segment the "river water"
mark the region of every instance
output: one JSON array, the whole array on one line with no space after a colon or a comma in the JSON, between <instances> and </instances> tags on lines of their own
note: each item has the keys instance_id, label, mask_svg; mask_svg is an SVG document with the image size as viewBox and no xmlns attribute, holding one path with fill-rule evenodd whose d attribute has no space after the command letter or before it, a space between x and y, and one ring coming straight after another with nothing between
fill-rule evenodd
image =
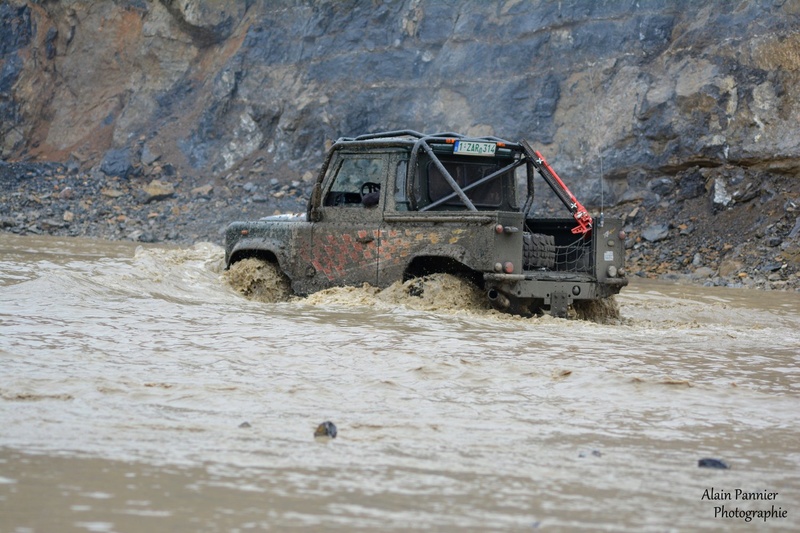
<instances>
[{"instance_id":1,"label":"river water","mask_svg":"<svg viewBox=\"0 0 800 533\"><path fill-rule=\"evenodd\" d=\"M341 289L274 305L248 300L236 292L221 271L223 250L210 244L172 249L88 240L0 236L0 532L352 531L553 531L598 530L629 531L798 530L800 517L800 295L635 282L618 297L621 319L607 323L549 318L525 319L501 315L452 296L444 287L431 302L395 290ZM314 439L315 427L328 419L339 428L335 440ZM699 458L725 460L728 470L698 468ZM744 510L773 514L746 521ZM754 493L772 500L744 500L742 493Z\"/></svg>"}]
</instances>

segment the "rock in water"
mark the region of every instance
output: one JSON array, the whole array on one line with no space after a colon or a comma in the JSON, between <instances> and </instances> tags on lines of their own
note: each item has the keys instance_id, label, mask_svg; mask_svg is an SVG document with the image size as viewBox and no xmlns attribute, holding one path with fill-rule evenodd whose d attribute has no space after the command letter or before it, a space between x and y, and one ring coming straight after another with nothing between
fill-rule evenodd
<instances>
[{"instance_id":1,"label":"rock in water","mask_svg":"<svg viewBox=\"0 0 800 533\"><path fill-rule=\"evenodd\" d=\"M713 458L703 458L698 461L698 467L703 468L726 469L730 469L729 465L725 462L721 460Z\"/></svg>"},{"instance_id":2,"label":"rock in water","mask_svg":"<svg viewBox=\"0 0 800 533\"><path fill-rule=\"evenodd\" d=\"M337 430L336 425L329 421L325 421L318 426L315 431L314 436L316 438L322 438L326 437L331 439L337 437Z\"/></svg>"}]
</instances>

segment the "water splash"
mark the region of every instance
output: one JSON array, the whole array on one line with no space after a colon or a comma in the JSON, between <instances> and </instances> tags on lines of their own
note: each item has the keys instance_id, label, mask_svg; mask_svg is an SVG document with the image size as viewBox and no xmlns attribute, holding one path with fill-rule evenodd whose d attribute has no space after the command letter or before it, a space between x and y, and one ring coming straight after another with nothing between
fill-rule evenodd
<instances>
[{"instance_id":1,"label":"water splash","mask_svg":"<svg viewBox=\"0 0 800 533\"><path fill-rule=\"evenodd\" d=\"M235 290L240 294L249 299L265 303L273 303L288 300L292 293L289 280L279 269L275 264L255 258L246 258L231 265L230 269L223 274L223 279Z\"/></svg>"}]
</instances>

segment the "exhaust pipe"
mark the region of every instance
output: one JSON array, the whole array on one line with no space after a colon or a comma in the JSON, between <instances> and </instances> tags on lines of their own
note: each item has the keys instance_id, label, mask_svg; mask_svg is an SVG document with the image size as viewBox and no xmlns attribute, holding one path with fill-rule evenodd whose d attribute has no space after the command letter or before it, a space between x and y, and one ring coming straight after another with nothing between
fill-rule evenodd
<instances>
[{"instance_id":1,"label":"exhaust pipe","mask_svg":"<svg viewBox=\"0 0 800 533\"><path fill-rule=\"evenodd\" d=\"M496 310L500 311L504 311L509 308L511 303L508 297L494 288L491 288L487 293L488 298L491 304Z\"/></svg>"}]
</instances>

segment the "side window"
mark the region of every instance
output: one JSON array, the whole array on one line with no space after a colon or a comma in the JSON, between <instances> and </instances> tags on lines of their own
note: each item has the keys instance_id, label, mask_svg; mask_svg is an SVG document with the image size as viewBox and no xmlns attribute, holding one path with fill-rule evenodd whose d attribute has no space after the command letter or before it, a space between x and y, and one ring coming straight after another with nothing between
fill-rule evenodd
<instances>
[{"instance_id":1,"label":"side window","mask_svg":"<svg viewBox=\"0 0 800 533\"><path fill-rule=\"evenodd\" d=\"M528 193L529 195L527 178L525 166L524 165L516 168L514 175L515 193L511 203L512 207L516 208L520 208L527 198ZM530 191L531 195L534 191Z\"/></svg>"},{"instance_id":2,"label":"side window","mask_svg":"<svg viewBox=\"0 0 800 533\"><path fill-rule=\"evenodd\" d=\"M325 197L324 206L365 207L373 207L378 204L380 197L380 184L384 181L385 171L385 159L378 157L371 157L343 155L334 171L334 175Z\"/></svg>"},{"instance_id":3,"label":"side window","mask_svg":"<svg viewBox=\"0 0 800 533\"><path fill-rule=\"evenodd\" d=\"M407 184L407 169L408 165L407 161L403 160L398 162L396 169L395 188L394 195L396 210L401 211L409 211L409 203L406 190Z\"/></svg>"},{"instance_id":4,"label":"side window","mask_svg":"<svg viewBox=\"0 0 800 533\"><path fill-rule=\"evenodd\" d=\"M498 170L497 165L473 163L451 162L443 162L444 166L459 186L463 188L476 182ZM494 207L499 206L502 200L502 183L500 178L495 179L478 186L466 193L476 206ZM453 189L432 161L428 165L428 194L431 202L439 200L453 193ZM461 205L460 199L454 197L446 205Z\"/></svg>"}]
</instances>

